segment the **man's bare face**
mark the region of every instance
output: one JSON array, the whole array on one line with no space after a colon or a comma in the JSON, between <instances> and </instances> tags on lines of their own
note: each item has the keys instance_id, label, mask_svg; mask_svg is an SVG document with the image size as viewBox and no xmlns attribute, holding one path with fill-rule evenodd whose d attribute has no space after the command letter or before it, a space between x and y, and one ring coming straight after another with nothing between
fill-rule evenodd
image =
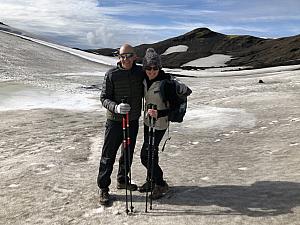
<instances>
[{"instance_id":1,"label":"man's bare face","mask_svg":"<svg viewBox=\"0 0 300 225\"><path fill-rule=\"evenodd\" d=\"M125 70L129 70L131 69L133 64L136 59L136 53L135 55L134 50L131 46L127 45L125 45L121 47L119 53L119 58L122 66Z\"/></svg>"}]
</instances>

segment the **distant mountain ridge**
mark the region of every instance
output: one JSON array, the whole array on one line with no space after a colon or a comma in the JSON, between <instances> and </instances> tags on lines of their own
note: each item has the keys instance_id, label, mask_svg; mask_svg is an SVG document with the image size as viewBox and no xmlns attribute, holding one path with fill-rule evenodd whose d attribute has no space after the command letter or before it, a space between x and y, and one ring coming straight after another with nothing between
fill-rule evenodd
<instances>
[{"instance_id":1,"label":"distant mountain ridge","mask_svg":"<svg viewBox=\"0 0 300 225\"><path fill-rule=\"evenodd\" d=\"M162 62L164 67L173 68L179 68L184 64L194 60L216 54L232 55L232 59L225 64L228 66L241 66L257 68L276 66L300 64L300 35L275 39L267 39L246 35L227 35L215 32L207 28L198 28L185 34L155 43L151 44L143 44L134 47L140 59L143 57L147 48L152 47L160 54L162 54L170 47L181 45L188 46L187 51L170 53L166 55L162 55ZM106 49L90 49L85 51L108 56L112 56L117 49ZM188 69L192 69L194 67L185 67Z\"/></svg>"},{"instance_id":2,"label":"distant mountain ridge","mask_svg":"<svg viewBox=\"0 0 300 225\"><path fill-rule=\"evenodd\" d=\"M207 28L197 28L185 34L158 42L151 44L143 44L134 47L139 57L138 62L141 62L147 48L152 47L161 55L163 67L174 68L183 68L188 69L203 68L207 68L206 65L194 67L195 66L182 66L185 64L197 59L217 54L221 54L231 56L231 60L226 62L226 66L231 67L244 67L259 68L275 66L292 65L300 64L300 35L293 36L274 39L270 39L260 38L248 35L227 35L212 31ZM16 28L11 27L1 22L0 23L0 30L1 30L42 40L49 41L41 37ZM113 56L113 53L118 49L106 48L94 49L82 50L89 52L106 56ZM181 46L186 47L187 51L176 52L164 54L168 49L177 46Z\"/></svg>"}]
</instances>

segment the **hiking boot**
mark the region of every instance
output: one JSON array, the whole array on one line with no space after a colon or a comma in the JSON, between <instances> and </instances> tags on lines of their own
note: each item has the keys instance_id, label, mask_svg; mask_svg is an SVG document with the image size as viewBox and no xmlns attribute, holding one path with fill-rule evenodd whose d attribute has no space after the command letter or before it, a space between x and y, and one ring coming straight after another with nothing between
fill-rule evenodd
<instances>
[{"instance_id":1,"label":"hiking boot","mask_svg":"<svg viewBox=\"0 0 300 225\"><path fill-rule=\"evenodd\" d=\"M146 181L143 185L139 187L139 192L143 193L144 192L150 192L151 190L151 182L150 181ZM152 190L155 184L153 182L152 185Z\"/></svg>"},{"instance_id":2,"label":"hiking boot","mask_svg":"<svg viewBox=\"0 0 300 225\"><path fill-rule=\"evenodd\" d=\"M108 192L109 191L100 190L100 194L99 203L102 205L108 205L110 200L110 196Z\"/></svg>"},{"instance_id":3,"label":"hiking boot","mask_svg":"<svg viewBox=\"0 0 300 225\"><path fill-rule=\"evenodd\" d=\"M152 198L153 200L158 199L165 195L168 192L169 188L168 183L167 185L166 181L164 185L155 185L154 189L153 190L152 195L149 197Z\"/></svg>"},{"instance_id":4,"label":"hiking boot","mask_svg":"<svg viewBox=\"0 0 300 225\"><path fill-rule=\"evenodd\" d=\"M137 189L137 185L135 184L129 184L128 182L127 186L127 190L134 191L138 190ZM117 189L126 189L126 184L124 183L119 183L118 181L117 185Z\"/></svg>"}]
</instances>

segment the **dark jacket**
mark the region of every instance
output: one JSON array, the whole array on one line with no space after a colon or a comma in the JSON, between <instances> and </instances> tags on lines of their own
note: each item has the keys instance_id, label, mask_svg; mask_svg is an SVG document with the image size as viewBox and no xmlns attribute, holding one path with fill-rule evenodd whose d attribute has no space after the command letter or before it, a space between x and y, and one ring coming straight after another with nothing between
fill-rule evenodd
<instances>
[{"instance_id":1,"label":"dark jacket","mask_svg":"<svg viewBox=\"0 0 300 225\"><path fill-rule=\"evenodd\" d=\"M102 90L100 98L102 104L107 110L107 119L118 121L122 121L122 115L114 112L115 106L120 103L126 96L127 102L131 107L129 115L129 120L136 120L140 118L142 106L143 88L143 84L142 84L144 77L142 67L134 64L131 70L124 70L118 63L118 66L111 69L106 73L103 81Z\"/></svg>"}]
</instances>

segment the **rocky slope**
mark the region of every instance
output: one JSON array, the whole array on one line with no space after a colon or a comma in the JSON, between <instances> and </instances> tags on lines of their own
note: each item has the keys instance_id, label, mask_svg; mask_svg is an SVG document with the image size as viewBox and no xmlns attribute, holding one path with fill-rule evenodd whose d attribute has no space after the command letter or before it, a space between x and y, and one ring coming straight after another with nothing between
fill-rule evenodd
<instances>
[{"instance_id":1,"label":"rocky slope","mask_svg":"<svg viewBox=\"0 0 300 225\"><path fill-rule=\"evenodd\" d=\"M176 52L162 56L163 66L170 68L176 68L181 66L186 63L196 59L209 56L215 54L223 54L230 55L233 57L231 61L227 62L227 66L247 66L255 68L259 68L273 66L299 64L300 62L300 35L275 39L267 39L246 35L226 35L212 31L207 28L199 28L183 35L155 43L151 44L143 44L135 47L137 53L140 58L142 58L147 48L152 47L156 49L158 53L162 54L169 48L174 46L183 45L188 46L188 50L185 52ZM109 49L86 50L94 53L112 56L115 49Z\"/></svg>"}]
</instances>

